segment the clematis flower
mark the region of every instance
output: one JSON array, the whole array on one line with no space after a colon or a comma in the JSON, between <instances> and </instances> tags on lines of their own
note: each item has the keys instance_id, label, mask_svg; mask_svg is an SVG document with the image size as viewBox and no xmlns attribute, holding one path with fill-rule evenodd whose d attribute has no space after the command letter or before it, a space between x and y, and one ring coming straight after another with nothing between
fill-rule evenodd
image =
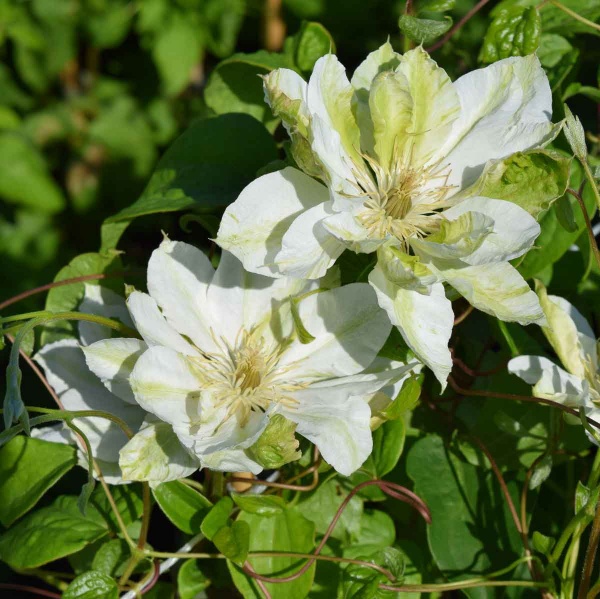
<instances>
[{"instance_id":1,"label":"clematis flower","mask_svg":"<svg viewBox=\"0 0 600 599\"><path fill-rule=\"evenodd\" d=\"M152 254L148 267L148 294L136 291L129 295L127 303L133 322L146 345L129 373L127 353L121 350L122 339L104 339L84 348L90 369L112 388L128 383L138 404L172 429L180 443L205 467L216 470L261 472L263 466L255 460L252 448L276 414L295 424L297 432L315 444L329 463L344 475L357 469L372 451L369 400L377 391L402 379L417 363L407 365L378 361L372 371L364 371L373 363L392 326L377 302L375 294L368 285L359 283L320 291L318 284L290 278L273 279L245 272L238 260L225 251L216 272L203 252L184 243L165 240ZM143 453L146 442L141 431L121 451L121 463Z\"/></svg>"},{"instance_id":2,"label":"clematis flower","mask_svg":"<svg viewBox=\"0 0 600 599\"><path fill-rule=\"evenodd\" d=\"M82 320L79 324L79 339L65 339L44 345L37 353L34 358L42 367L49 382L66 410L98 410L108 412L121 418L135 433L141 428L147 435L149 414L136 403L126 378L137 358L146 349L146 344L138 339L121 339L113 346L112 350L120 364L120 379L105 386L88 367L84 353L90 345L110 337L111 332L108 328ZM120 484L132 478L131 473L119 468L119 451L127 444L127 437L118 425L105 418L75 418L75 423L88 438L95 458L105 479L112 484ZM84 297L79 307L80 311L117 319L129 326L133 326L123 298L107 288L97 285L86 285ZM76 440L68 427L61 425L33 429L34 436L49 441L76 444ZM169 468L163 457L163 472L159 474L157 482L188 475L198 467L198 463L189 456L186 469ZM80 449L78 462L87 469L87 460ZM90 356L95 363L102 359L98 352Z\"/></svg>"},{"instance_id":3,"label":"clematis flower","mask_svg":"<svg viewBox=\"0 0 600 599\"><path fill-rule=\"evenodd\" d=\"M545 288L539 284L538 292L549 326L543 328L545 335L562 363L563 369L547 358L539 356L520 356L511 360L508 365L509 372L518 376L527 383L533 385L532 393L536 396L552 400L567 406L585 410L587 416L600 420L600 367L597 342L591 327L578 310L564 298L547 294ZM596 437L586 431L590 440L595 444L600 445Z\"/></svg>"},{"instance_id":4,"label":"clematis flower","mask_svg":"<svg viewBox=\"0 0 600 599\"><path fill-rule=\"evenodd\" d=\"M320 278L345 249L366 253L377 252L377 264L369 277L379 301L412 350L430 367L444 387L452 363L448 347L454 317L443 283L452 286L475 307L500 319L525 324L544 322L538 299L509 261L529 250L541 230L534 217L512 202L479 196L477 181L487 163L549 142L559 129L551 123L551 94L547 78L536 57L510 58L462 76L454 84L421 47L399 56L388 43L368 56L348 81L344 68L332 54L318 60L308 83L290 69L277 69L264 78L266 99L290 134L292 155L300 169L290 167L262 176L247 186L225 213L216 239L220 246L238 256L248 271L273 277Z\"/></svg>"}]
</instances>

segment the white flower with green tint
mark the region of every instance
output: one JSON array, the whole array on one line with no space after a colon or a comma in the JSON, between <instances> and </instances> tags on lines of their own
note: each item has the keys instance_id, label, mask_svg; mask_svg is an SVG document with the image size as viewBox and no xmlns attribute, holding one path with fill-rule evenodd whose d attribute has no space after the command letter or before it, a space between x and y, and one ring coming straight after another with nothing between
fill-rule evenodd
<instances>
[{"instance_id":1,"label":"white flower with green tint","mask_svg":"<svg viewBox=\"0 0 600 599\"><path fill-rule=\"evenodd\" d=\"M377 252L377 265L368 278L380 301L412 350L432 369L443 386L452 365L448 346L454 315L443 284L450 284L476 308L504 320L524 324L544 322L538 299L509 261L528 251L541 230L534 217L513 202L479 196L477 181L487 163L546 143L555 136L558 128L551 123L551 96L548 80L536 57L510 58L470 73L453 82L421 47L399 56L388 43L369 55L349 80L334 54L319 58L308 83L290 69L277 69L265 77L266 99L283 122L291 138L291 151L300 170L290 167L263 176L246 187L224 215L216 242L240 258L247 270L273 277L320 278L345 249L366 253Z\"/></svg>"},{"instance_id":2,"label":"white flower with green tint","mask_svg":"<svg viewBox=\"0 0 600 599\"><path fill-rule=\"evenodd\" d=\"M111 331L100 325L83 321L79 322L79 339L64 339L44 345L37 353L34 358L42 367L48 380L66 410L96 410L108 412L121 418L134 432L139 429L147 413L137 405L129 388L123 385L107 388L88 368L82 348L110 336ZM117 424L100 417L74 419L74 423L88 438L93 454L106 480L112 484L122 483L123 479L118 465L119 451L127 442L127 437ZM86 284L84 297L79 307L79 311L117 319L125 324L132 325L124 299L109 289L96 285ZM46 440L73 444L77 441L66 426L58 425L32 430L33 435ZM125 339L121 345L120 354L125 346L130 360L123 363L123 375L146 345L142 341L135 339ZM87 459L79 450L79 463L87 469Z\"/></svg>"},{"instance_id":3,"label":"white flower with green tint","mask_svg":"<svg viewBox=\"0 0 600 599\"><path fill-rule=\"evenodd\" d=\"M549 325L543 328L544 333L562 363L563 369L547 358L540 356L520 356L511 360L508 365L508 370L533 386L532 392L535 396L552 400L577 409L584 408L586 415L600 422L600 369L597 340L590 326L578 310L565 299L557 296L547 295L545 288L539 284L538 294ZM587 431L591 441L599 445L597 438Z\"/></svg>"},{"instance_id":4,"label":"white flower with green tint","mask_svg":"<svg viewBox=\"0 0 600 599\"><path fill-rule=\"evenodd\" d=\"M126 357L120 352L121 339L105 339L85 348L89 367L108 385L121 386L124 373L138 404L172 429L181 443L198 459L201 466L223 471L262 471L252 449L276 414L295 424L295 431L315 444L329 463L342 474L351 474L365 461L372 449L369 400L376 391L405 377L412 366L378 360L373 370L366 372L390 333L391 324L377 303L375 293L368 285L359 283L321 291L317 284L290 278L273 279L246 272L238 260L225 251L216 272L203 252L185 243L166 240L153 253L148 266L148 294L136 291L129 295L127 303L134 324L147 346L137 359L131 373L121 367ZM121 463L144 455L146 441L143 430L121 451Z\"/></svg>"}]
</instances>

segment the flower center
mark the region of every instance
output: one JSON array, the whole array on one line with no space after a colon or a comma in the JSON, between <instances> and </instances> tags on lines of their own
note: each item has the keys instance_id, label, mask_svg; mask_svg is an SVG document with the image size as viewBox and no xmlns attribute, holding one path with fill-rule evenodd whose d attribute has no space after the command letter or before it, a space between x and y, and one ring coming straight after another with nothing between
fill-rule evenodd
<instances>
[{"instance_id":1,"label":"flower center","mask_svg":"<svg viewBox=\"0 0 600 599\"><path fill-rule=\"evenodd\" d=\"M398 162L389 169L383 167L366 154L364 158L370 169L356 169L355 173L358 183L357 195L364 197L363 210L357 214L358 221L367 229L370 239L384 239L390 236L398 239L407 248L410 237L421 237L434 232L439 228L440 210L447 206L446 198L452 187L447 183L450 172L448 167L437 164L426 167L410 167Z\"/></svg>"},{"instance_id":2,"label":"flower center","mask_svg":"<svg viewBox=\"0 0 600 599\"><path fill-rule=\"evenodd\" d=\"M214 353L204 352L202 356L190 358L194 368L194 372L200 383L200 391L210 395L214 409L227 408L222 423L235 415L241 427L246 425L252 412L264 412L273 404L280 404L293 408L297 402L289 393L307 386L306 384L290 381L284 375L290 370L290 366L278 366L281 356L286 347L285 343L268 345L263 338L256 336L253 332L242 329L238 334L232 346L222 339L214 339L222 350Z\"/></svg>"}]
</instances>

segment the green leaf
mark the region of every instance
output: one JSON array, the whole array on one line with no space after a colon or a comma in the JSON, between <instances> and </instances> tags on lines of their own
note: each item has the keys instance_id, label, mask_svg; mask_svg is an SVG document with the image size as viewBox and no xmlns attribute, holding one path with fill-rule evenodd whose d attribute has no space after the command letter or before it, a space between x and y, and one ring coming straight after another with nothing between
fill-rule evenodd
<instances>
[{"instance_id":1,"label":"green leaf","mask_svg":"<svg viewBox=\"0 0 600 599\"><path fill-rule=\"evenodd\" d=\"M243 565L248 555L250 536L250 526L244 521L239 520L233 522L231 526L224 526L217 531L212 540L217 549L230 560L237 565Z\"/></svg>"},{"instance_id":2,"label":"green leaf","mask_svg":"<svg viewBox=\"0 0 600 599\"><path fill-rule=\"evenodd\" d=\"M518 266L518 270L526 279L538 276L539 272L558 261L576 241L581 233L585 231L585 222L579 206L574 198L568 197L558 201L567 201L571 203L577 228L574 232L567 231L559 223L555 208L554 206L540 219L541 232L535 242L535 247L530 250ZM569 186L575 189L579 188L583 175L581 166L576 160L571 163L571 176ZM594 215L596 207L591 187L586 186L583 193L583 197L590 219Z\"/></svg>"},{"instance_id":3,"label":"green leaf","mask_svg":"<svg viewBox=\"0 0 600 599\"><path fill-rule=\"evenodd\" d=\"M72 581L62 596L63 599L117 599L119 595L119 590L117 584L114 579L104 573L93 570L82 574Z\"/></svg>"},{"instance_id":4,"label":"green leaf","mask_svg":"<svg viewBox=\"0 0 600 599\"><path fill-rule=\"evenodd\" d=\"M502 160L494 162L487 166L477 184L477 193L482 196L510 201L518 205L539 220L542 215L548 210L555 200L564 194L569 182L571 159L556 152L544 150L533 150L525 152L518 152Z\"/></svg>"},{"instance_id":5,"label":"green leaf","mask_svg":"<svg viewBox=\"0 0 600 599\"><path fill-rule=\"evenodd\" d=\"M532 545L535 550L545 555L549 555L551 550L555 543L555 539L542 534L537 531L534 531L532 537Z\"/></svg>"},{"instance_id":6,"label":"green leaf","mask_svg":"<svg viewBox=\"0 0 600 599\"><path fill-rule=\"evenodd\" d=\"M180 599L194 599L210 585L210 581L198 567L198 561L189 559L185 561L177 573L177 587Z\"/></svg>"},{"instance_id":7,"label":"green leaf","mask_svg":"<svg viewBox=\"0 0 600 599\"><path fill-rule=\"evenodd\" d=\"M407 455L407 473L415 484L414 492L427 503L432 515L432 523L427 529L427 536L435 564L450 581L473 577L480 573L486 573L502 567L521 556L522 546L520 538L512 523L505 501L493 475L484 476L479 468L465 462L445 447L442 438L436 435L429 435L416 442ZM466 589L466 594L473 598L488 597L486 589ZM515 494L520 487L509 483L509 487ZM488 520L486 514L495 514L493 521ZM482 511L483 504L487 508Z\"/></svg>"},{"instance_id":8,"label":"green leaf","mask_svg":"<svg viewBox=\"0 0 600 599\"><path fill-rule=\"evenodd\" d=\"M403 14L400 18L398 24L401 31L405 35L411 40L420 44L429 44L447 32L451 27L453 23L452 19L448 16L444 17L444 20L440 21L429 19L425 19L414 17L410 15Z\"/></svg>"},{"instance_id":9,"label":"green leaf","mask_svg":"<svg viewBox=\"0 0 600 599\"><path fill-rule=\"evenodd\" d=\"M534 489L540 486L550 475L552 470L553 464L553 460L551 455L546 455L534 468L529 484L529 489Z\"/></svg>"},{"instance_id":10,"label":"green leaf","mask_svg":"<svg viewBox=\"0 0 600 599\"><path fill-rule=\"evenodd\" d=\"M15 569L35 568L73 553L107 534L108 530L99 513L89 505L87 516L82 515L77 506L77 496L61 496L50 506L41 509L28 515L0 536L0 559Z\"/></svg>"},{"instance_id":11,"label":"green leaf","mask_svg":"<svg viewBox=\"0 0 600 599\"><path fill-rule=\"evenodd\" d=\"M295 509L309 520L315 523L317 534L324 534L341 504L348 495L348 491L335 476L320 484L313 492L303 494ZM337 524L332 533L332 537L346 543L360 534L361 526L361 518L363 511L363 502L360 497L355 495L343 511Z\"/></svg>"},{"instance_id":12,"label":"green leaf","mask_svg":"<svg viewBox=\"0 0 600 599\"><path fill-rule=\"evenodd\" d=\"M392 403L385 408L381 413L383 417L389 420L396 420L400 418L406 413L412 411L416 406L420 397L422 385L424 378L422 374L415 375L413 374L404 381L399 393Z\"/></svg>"},{"instance_id":13,"label":"green leaf","mask_svg":"<svg viewBox=\"0 0 600 599\"><path fill-rule=\"evenodd\" d=\"M124 539L111 539L100 546L94 555L91 564L91 569L110 576L115 576L121 571L131 554L128 544Z\"/></svg>"},{"instance_id":14,"label":"green leaf","mask_svg":"<svg viewBox=\"0 0 600 599\"><path fill-rule=\"evenodd\" d=\"M0 522L6 527L10 526L14 521L32 508L47 490L51 487L76 464L76 449L70 446L54 443L24 436L17 436L0 449Z\"/></svg>"},{"instance_id":15,"label":"green leaf","mask_svg":"<svg viewBox=\"0 0 600 599\"><path fill-rule=\"evenodd\" d=\"M563 37L561 35L544 33L541 37L539 47L537 51L537 55L542 65L546 68L551 68L557 66L560 62L574 47Z\"/></svg>"},{"instance_id":16,"label":"green leaf","mask_svg":"<svg viewBox=\"0 0 600 599\"><path fill-rule=\"evenodd\" d=\"M292 509L287 509L278 514L268 518L257 515L243 512L236 522L243 522L248 525L251 532L249 548L250 552L261 551L272 551L310 553L314 548L314 525ZM315 563L303 575L291 582L283 583L264 583L273 599L302 599L308 596L313 583ZM249 561L256 572L269 576L287 576L293 574L304 564L304 560L287 557L251 557ZM264 595L257 586L255 581L244 574L240 568L228 561L229 569L236 587L246 599L261 599Z\"/></svg>"},{"instance_id":17,"label":"green leaf","mask_svg":"<svg viewBox=\"0 0 600 599\"><path fill-rule=\"evenodd\" d=\"M479 60L484 63L490 63L513 56L524 56L535 52L539 45L542 28L540 14L535 7L513 6L496 12L494 19L487 30L479 56Z\"/></svg>"},{"instance_id":18,"label":"green leaf","mask_svg":"<svg viewBox=\"0 0 600 599\"><path fill-rule=\"evenodd\" d=\"M117 252L111 250L105 253L88 253L77 256L66 266L61 269L54 278L54 282L94 274L103 274L122 270L122 263ZM80 282L61 286L50 289L46 298L45 310L52 312L59 312L76 310L84 296L85 282ZM69 321L55 322L43 327L40 341L42 345L65 338L77 337L76 331L77 323ZM123 278L116 277L112 279L102 280L102 285L115 289L115 284L119 290ZM89 280L86 284L99 284L99 280Z\"/></svg>"},{"instance_id":19,"label":"green leaf","mask_svg":"<svg viewBox=\"0 0 600 599\"><path fill-rule=\"evenodd\" d=\"M212 503L200 493L189 486L179 481L170 481L159 485L153 489L154 496L162 510L172 523L185 533L192 534L197 534L200 530L200 525L202 521L212 507Z\"/></svg>"},{"instance_id":20,"label":"green leaf","mask_svg":"<svg viewBox=\"0 0 600 599\"><path fill-rule=\"evenodd\" d=\"M259 75L264 75L276 68L294 68L294 64L289 57L283 54L270 53L263 50L250 54L236 54L218 64L211 74L205 89L205 102L216 114L235 113L244 113L251 116L266 126L269 130L273 130L278 122L265 102L262 81Z\"/></svg>"},{"instance_id":21,"label":"green leaf","mask_svg":"<svg viewBox=\"0 0 600 599\"><path fill-rule=\"evenodd\" d=\"M396 537L395 525L391 517L385 511L370 509L365 509L360 519L360 532L349 546L351 548L358 546L367 546L380 548L384 548L393 545Z\"/></svg>"},{"instance_id":22,"label":"green leaf","mask_svg":"<svg viewBox=\"0 0 600 599\"><path fill-rule=\"evenodd\" d=\"M302 454L299 450L299 442L295 435L297 424L290 421L280 414L276 414L270 418L268 425L259 438L248 450L252 458L262 465L266 469L277 469L288 463L300 459Z\"/></svg>"},{"instance_id":23,"label":"green leaf","mask_svg":"<svg viewBox=\"0 0 600 599\"><path fill-rule=\"evenodd\" d=\"M189 207L210 208L227 205L234 200L242 189L254 179L257 170L277 158L276 146L270 135L256 120L242 114L230 114L214 118L195 121L170 147L159 162L147 186L139 199L133 204L107 220L106 223L118 223L149 214L178 211Z\"/></svg>"},{"instance_id":24,"label":"green leaf","mask_svg":"<svg viewBox=\"0 0 600 599\"><path fill-rule=\"evenodd\" d=\"M313 22L303 22L299 32L289 40L286 40L286 47L289 41L293 43L293 50L294 62L301 71L308 72L312 71L314 65L319 58L329 53L335 53L335 43L331 35L324 26L319 23Z\"/></svg>"},{"instance_id":25,"label":"green leaf","mask_svg":"<svg viewBox=\"0 0 600 599\"><path fill-rule=\"evenodd\" d=\"M578 229L573 210L573 208L567 196L556 203L555 212L559 223L566 231L572 233L577 231Z\"/></svg>"},{"instance_id":26,"label":"green leaf","mask_svg":"<svg viewBox=\"0 0 600 599\"><path fill-rule=\"evenodd\" d=\"M142 492L142 488L140 484L129 484L123 485L112 486L111 491L114 501L125 525L128 526L134 522L141 516L143 509ZM101 514L111 530L116 533L120 533L120 528L104 490L99 486L93 491L90 501L90 505Z\"/></svg>"},{"instance_id":27,"label":"green leaf","mask_svg":"<svg viewBox=\"0 0 600 599\"><path fill-rule=\"evenodd\" d=\"M89 36L91 44L99 48L112 48L121 44L124 40L130 28L134 13L134 9L128 0L105 0L97 6L92 3L86 3L86 10L82 19L81 23Z\"/></svg>"},{"instance_id":28,"label":"green leaf","mask_svg":"<svg viewBox=\"0 0 600 599\"><path fill-rule=\"evenodd\" d=\"M591 492L589 488L584 484L580 481L578 481L576 489L575 498L575 515L586 506L591 496Z\"/></svg>"},{"instance_id":29,"label":"green leaf","mask_svg":"<svg viewBox=\"0 0 600 599\"><path fill-rule=\"evenodd\" d=\"M373 451L367 463L363 468L368 469L368 464L372 462L374 469L374 476L377 478L383 478L387 473L391 472L397 463L403 450L406 433L404 422L402 419L386 421L378 429L373 432Z\"/></svg>"},{"instance_id":30,"label":"green leaf","mask_svg":"<svg viewBox=\"0 0 600 599\"><path fill-rule=\"evenodd\" d=\"M416 3L416 8L417 14L424 12L446 12L451 10L455 7L456 0L418 0Z\"/></svg>"},{"instance_id":31,"label":"green leaf","mask_svg":"<svg viewBox=\"0 0 600 599\"><path fill-rule=\"evenodd\" d=\"M542 25L545 32L552 32L559 33L568 37L574 37L581 33L591 34L598 36L598 31L579 21L555 6L549 5L544 7L542 11ZM597 22L600 18L600 6L596 0L561 0L561 3L570 10L592 22Z\"/></svg>"},{"instance_id":32,"label":"green leaf","mask_svg":"<svg viewBox=\"0 0 600 599\"><path fill-rule=\"evenodd\" d=\"M238 507L249 513L265 516L272 516L282 512L285 508L285 502L281 497L273 496L247 495L233 494L232 498Z\"/></svg>"},{"instance_id":33,"label":"green leaf","mask_svg":"<svg viewBox=\"0 0 600 599\"><path fill-rule=\"evenodd\" d=\"M211 541L221 528L230 524L230 516L233 509L233 500L229 497L222 497L210 510L201 523L200 528L203 535Z\"/></svg>"},{"instance_id":34,"label":"green leaf","mask_svg":"<svg viewBox=\"0 0 600 599\"><path fill-rule=\"evenodd\" d=\"M52 214L62 211L66 204L65 199L60 189L49 174L46 162L38 150L25 138L15 132L1 132L0 137L0 155L2 159L0 163L0 198L7 202L33 208L37 211Z\"/></svg>"},{"instance_id":35,"label":"green leaf","mask_svg":"<svg viewBox=\"0 0 600 599\"><path fill-rule=\"evenodd\" d=\"M153 48L153 57L162 80L165 93L169 95L176 95L186 87L191 78L193 68L200 62L203 46L202 31L182 13L175 11L170 11L168 20L159 30Z\"/></svg>"}]
</instances>

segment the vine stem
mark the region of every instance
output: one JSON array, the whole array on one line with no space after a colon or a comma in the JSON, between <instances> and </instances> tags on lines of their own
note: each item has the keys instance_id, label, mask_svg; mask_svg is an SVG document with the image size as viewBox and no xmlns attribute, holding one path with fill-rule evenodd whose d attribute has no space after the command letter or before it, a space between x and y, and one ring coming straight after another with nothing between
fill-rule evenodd
<instances>
[{"instance_id":1,"label":"vine stem","mask_svg":"<svg viewBox=\"0 0 600 599\"><path fill-rule=\"evenodd\" d=\"M104 273L87 275L65 279L46 284L26 291L12 297L0 303L0 310L1 310L28 297L51 289L57 287L79 283L87 281L98 280L106 278L117 277L124 276L128 272L114 272L110 273Z\"/></svg>"},{"instance_id":2,"label":"vine stem","mask_svg":"<svg viewBox=\"0 0 600 599\"><path fill-rule=\"evenodd\" d=\"M546 583L530 581L493 581L482 579L479 580L465 581L454 583L433 584L425 585L409 585L395 586L382 584L378 586L381 589L399 592L439 592L457 590L480 587L516 587L545 588L548 586Z\"/></svg>"},{"instance_id":3,"label":"vine stem","mask_svg":"<svg viewBox=\"0 0 600 599\"><path fill-rule=\"evenodd\" d=\"M470 10L436 43L426 49L427 53L432 53L440 48L459 30L478 12L490 1L488 0L481 0Z\"/></svg>"},{"instance_id":4,"label":"vine stem","mask_svg":"<svg viewBox=\"0 0 600 599\"><path fill-rule=\"evenodd\" d=\"M582 198L580 194L574 190L568 187L567 193L571 194L577 201L581 209L583 215L587 230L591 248L598 266L600 269L600 251L597 244L591 223L586 207Z\"/></svg>"},{"instance_id":5,"label":"vine stem","mask_svg":"<svg viewBox=\"0 0 600 599\"><path fill-rule=\"evenodd\" d=\"M61 599L61 595L47 590L25 585L6 583L0 583L0 590L23 592L33 594L39 597L45 597L53 599Z\"/></svg>"},{"instance_id":6,"label":"vine stem","mask_svg":"<svg viewBox=\"0 0 600 599\"><path fill-rule=\"evenodd\" d=\"M594 518L584 562L581 581L578 594L578 599L586 599L590 585L590 582L597 551L600 540L600 502L597 502Z\"/></svg>"},{"instance_id":7,"label":"vine stem","mask_svg":"<svg viewBox=\"0 0 600 599\"><path fill-rule=\"evenodd\" d=\"M556 0L545 0L539 4L536 8L541 9L545 4L550 4L569 15L573 18L590 27L599 31L600 31L600 26L575 12Z\"/></svg>"},{"instance_id":8,"label":"vine stem","mask_svg":"<svg viewBox=\"0 0 600 599\"><path fill-rule=\"evenodd\" d=\"M579 417L579 411L554 401L548 399L532 396L524 396L515 394L501 393L489 391L464 389L458 385L452 376L448 376L448 382L453 390L465 396L484 397L488 397L543 404L556 408L575 416ZM587 422L598 429L600 429L600 423L588 417ZM450 401L454 398L448 398L436 401Z\"/></svg>"}]
</instances>

